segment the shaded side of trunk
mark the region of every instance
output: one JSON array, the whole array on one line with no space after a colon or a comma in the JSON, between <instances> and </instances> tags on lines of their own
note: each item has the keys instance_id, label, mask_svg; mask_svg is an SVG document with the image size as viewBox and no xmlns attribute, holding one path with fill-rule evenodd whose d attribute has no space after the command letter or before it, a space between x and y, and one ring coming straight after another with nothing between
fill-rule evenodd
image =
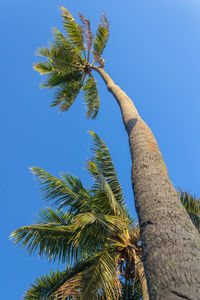
<instances>
[{"instance_id":1,"label":"shaded side of trunk","mask_svg":"<svg viewBox=\"0 0 200 300\"><path fill-rule=\"evenodd\" d=\"M108 89L113 95L117 101L120 107L124 124L128 135L132 161L132 182L135 200L135 204L139 219L143 250L145 271L147 279L150 299L163 300L167 299L171 300L184 299L196 300L200 298L200 237L196 229L192 223L184 208L178 199L175 189L169 178L167 169L154 136L149 128L139 115L132 101L111 79L102 68L93 67L101 76L106 84Z\"/></svg>"}]
</instances>

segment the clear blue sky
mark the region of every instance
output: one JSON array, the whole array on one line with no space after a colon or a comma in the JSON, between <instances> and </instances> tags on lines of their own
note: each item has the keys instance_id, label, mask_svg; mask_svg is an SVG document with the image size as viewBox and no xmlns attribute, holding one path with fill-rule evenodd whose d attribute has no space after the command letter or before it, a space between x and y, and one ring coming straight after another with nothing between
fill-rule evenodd
<instances>
[{"instance_id":1,"label":"clear blue sky","mask_svg":"<svg viewBox=\"0 0 200 300\"><path fill-rule=\"evenodd\" d=\"M62 28L59 6L65 6L75 17L79 12L92 21L92 27L95 28L101 14L104 10L110 22L110 39L105 51L106 69L116 83L120 85L134 101L143 118L154 132L168 168L170 176L176 188L181 187L200 196L199 174L200 166L199 155L200 141L199 137L200 125L200 6L199 0L125 0L121 1L107 0L39 1L9 0L0 2L1 62L1 125L1 198L2 207L0 220L1 224L0 254L1 264L1 299L9 300L20 299L31 282L38 276L58 267L42 258L26 256L25 251L14 246L7 238L13 229L35 222L35 213L47 204L41 202L38 185L29 173L28 166L38 166L57 176L62 171L68 171L82 179L85 185L90 185L91 181L84 167L89 155L90 140L88 130L93 130L103 138L111 151L126 198L126 202L133 215L135 214L130 179L131 163L126 133L124 129L119 110L115 101L107 91L101 79L96 74L101 101L100 113L95 121L86 120L84 106L79 97L68 113L60 114L49 105L53 97L53 91L38 89L41 78L31 67L37 59L34 54L37 47L48 44L51 40L51 27Z\"/></svg>"}]
</instances>

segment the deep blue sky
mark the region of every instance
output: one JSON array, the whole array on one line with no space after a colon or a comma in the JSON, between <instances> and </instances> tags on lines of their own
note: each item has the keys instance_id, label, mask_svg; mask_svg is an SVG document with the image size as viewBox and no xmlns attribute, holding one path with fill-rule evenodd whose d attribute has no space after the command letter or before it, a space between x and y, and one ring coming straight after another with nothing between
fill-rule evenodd
<instances>
[{"instance_id":1,"label":"deep blue sky","mask_svg":"<svg viewBox=\"0 0 200 300\"><path fill-rule=\"evenodd\" d=\"M62 171L67 171L80 177L86 185L90 185L91 181L84 167L89 156L90 139L88 131L93 130L103 138L111 151L126 198L126 202L131 212L135 215L130 179L131 163L126 133L123 127L119 109L113 98L107 91L101 79L96 74L101 100L100 113L95 121L86 120L84 106L80 98L66 114L58 114L55 108L50 108L49 105L53 97L53 91L38 89L41 78L32 68L32 63L38 60L34 53L37 47L48 44L51 40L51 27L62 28L59 6L63 5L76 17L79 12L91 20L94 30L102 12L106 13L110 23L110 39L104 54L106 62L105 68L115 82L119 84L134 101L141 115L154 132L168 168L170 176L176 188L181 187L200 196L199 176L200 164L199 158L200 98L200 5L198 0L146 0L136 1L129 0L119 1L109 0L38 1L11 0L0 2L1 64L1 139L2 143L1 182L1 195L2 199L0 252L1 264L1 299L11 300L20 299L30 283L38 276L58 267L45 260L27 256L24 251L14 246L8 238L11 231L21 226L33 223L35 219L35 213L46 204L41 201L38 185L28 171L29 166L38 166L57 176Z\"/></svg>"}]
</instances>

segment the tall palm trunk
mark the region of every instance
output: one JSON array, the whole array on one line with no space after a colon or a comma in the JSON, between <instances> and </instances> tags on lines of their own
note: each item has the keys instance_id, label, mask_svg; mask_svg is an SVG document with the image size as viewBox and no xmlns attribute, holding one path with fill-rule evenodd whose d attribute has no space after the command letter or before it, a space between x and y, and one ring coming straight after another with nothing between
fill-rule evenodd
<instances>
[{"instance_id":1,"label":"tall palm trunk","mask_svg":"<svg viewBox=\"0 0 200 300\"><path fill-rule=\"evenodd\" d=\"M108 89L113 95L117 101L120 107L124 124L129 138L129 142L132 161L132 182L135 200L135 204L139 219L143 249L145 271L147 279L150 298L158 300L189 299L195 300L200 299L200 237L181 203L178 199L175 189L169 178L167 169L154 136L152 132L143 120L142 120L130 98L117 86L103 69L96 67L91 68L97 71L101 76L106 84Z\"/></svg>"}]
</instances>

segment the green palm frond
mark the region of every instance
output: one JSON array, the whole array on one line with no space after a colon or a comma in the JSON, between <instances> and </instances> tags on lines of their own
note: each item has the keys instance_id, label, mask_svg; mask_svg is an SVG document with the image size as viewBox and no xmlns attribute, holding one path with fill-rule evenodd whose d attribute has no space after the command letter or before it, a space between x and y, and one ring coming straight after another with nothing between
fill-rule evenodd
<instances>
[{"instance_id":1,"label":"green palm frond","mask_svg":"<svg viewBox=\"0 0 200 300\"><path fill-rule=\"evenodd\" d=\"M52 71L51 73L46 80L46 81L41 84L41 87L44 88L50 88L63 86L67 88L69 86L70 86L72 82L74 86L74 89L76 89L76 84L79 88L81 77L82 79L82 75L79 71L75 71L71 73L67 74L63 74L59 72L55 71ZM70 89L69 92L68 97L70 97Z\"/></svg>"},{"instance_id":2,"label":"green palm frond","mask_svg":"<svg viewBox=\"0 0 200 300\"><path fill-rule=\"evenodd\" d=\"M57 270L56 272L52 271L51 270L50 275L45 275L40 277L35 280L35 283L31 284L31 286L23 298L25 300L31 300L35 299L39 300L43 299L44 300L54 300L57 298L56 297L52 295L59 286L63 284L66 279L66 272L61 272Z\"/></svg>"},{"instance_id":3,"label":"green palm frond","mask_svg":"<svg viewBox=\"0 0 200 300\"><path fill-rule=\"evenodd\" d=\"M120 294L120 289L121 285L117 275L116 262L116 258L108 248L104 250L99 252L92 257L93 263L91 267L78 274L70 280L65 282L61 288L56 291L56 296L60 299L66 299L71 293L79 288L80 293L83 300L90 299L100 299L103 294L106 297L102 299L118 299Z\"/></svg>"},{"instance_id":4,"label":"green palm frond","mask_svg":"<svg viewBox=\"0 0 200 300\"><path fill-rule=\"evenodd\" d=\"M64 201L72 201L76 199L77 195L75 195L67 185L64 180L58 178L53 176L44 170L40 168L36 167L33 167L29 169L31 170L31 171L36 177L39 182L43 196L43 200L47 201L52 200L56 202L52 203L55 205L60 204Z\"/></svg>"},{"instance_id":5,"label":"green palm frond","mask_svg":"<svg viewBox=\"0 0 200 300\"><path fill-rule=\"evenodd\" d=\"M76 177L69 174L62 174L62 179L53 176L47 172L40 168L35 167L30 169L31 171L36 177L39 181L40 186L43 194L43 200L48 201L52 201L52 205L56 205L60 208L64 207L69 206L69 211L79 213L77 212L82 212L87 211L91 204L91 196L87 190L83 186L80 180Z\"/></svg>"},{"instance_id":6,"label":"green palm frond","mask_svg":"<svg viewBox=\"0 0 200 300\"><path fill-rule=\"evenodd\" d=\"M109 249L105 249L93 257L96 258L96 263L90 268L89 272L85 272L83 275L83 279L85 283L88 282L84 289L83 294L83 299L93 299L93 295L98 296L104 294L106 299L118 299L120 292L121 285L117 275L116 264L116 257ZM95 290L92 288L95 287ZM95 292L96 289L96 294Z\"/></svg>"},{"instance_id":7,"label":"green palm frond","mask_svg":"<svg viewBox=\"0 0 200 300\"><path fill-rule=\"evenodd\" d=\"M62 34L57 31L54 35L56 39L53 46L49 48L45 47L38 48L37 55L46 58L46 61L42 63L36 63L33 68L41 73L41 74L48 73L48 79L50 80L52 72L52 77L56 73L61 76L71 75L71 80L74 80L74 74L80 73L81 68L83 59L81 58L81 54L77 52L70 43L66 39L61 42ZM55 86L48 85L44 87L51 87ZM59 85L60 81L56 84ZM64 40L64 35L63 38Z\"/></svg>"},{"instance_id":8,"label":"green palm frond","mask_svg":"<svg viewBox=\"0 0 200 300\"><path fill-rule=\"evenodd\" d=\"M60 47L70 54L71 54L73 61L77 63L78 64L82 65L84 64L84 60L81 53L81 50L80 50L71 43L66 37L66 36L61 33L58 29L54 28L53 29L53 34L54 40L53 44L57 47Z\"/></svg>"},{"instance_id":9,"label":"green palm frond","mask_svg":"<svg viewBox=\"0 0 200 300\"><path fill-rule=\"evenodd\" d=\"M34 65L34 69L38 71L42 74L47 74L46 79L41 85L41 87L46 88L51 88L58 87L55 95L55 99L51 105L53 107L58 105L61 112L67 111L73 103L81 90L84 79L83 75L80 68L81 60L79 56L73 51L72 47L68 46L60 46L61 42L59 45L48 48L43 47L38 50L38 54L48 59L44 62L39 62Z\"/></svg>"},{"instance_id":10,"label":"green palm frond","mask_svg":"<svg viewBox=\"0 0 200 300\"><path fill-rule=\"evenodd\" d=\"M58 45L56 45L49 48L47 47L43 47L39 48L36 54L43 57L47 59L47 60L52 66L54 71L55 70L58 72L62 72L63 74L63 69L65 74L70 72L73 71L73 68L78 68L78 65L75 64L75 60L73 58L73 52L69 51L69 47ZM34 67L36 70L38 69Z\"/></svg>"},{"instance_id":11,"label":"green palm frond","mask_svg":"<svg viewBox=\"0 0 200 300\"><path fill-rule=\"evenodd\" d=\"M36 53L36 55L46 58L50 58L52 57L52 53L50 48L46 47L42 46L44 47L39 47Z\"/></svg>"},{"instance_id":12,"label":"green palm frond","mask_svg":"<svg viewBox=\"0 0 200 300\"><path fill-rule=\"evenodd\" d=\"M59 261L66 262L67 260L76 259L79 252L79 249L73 247L73 233L70 225L64 224L65 221L68 222L68 215L65 219L62 215L62 218L59 212L48 210L40 213L40 218L43 213L43 219L47 220L45 224L39 224L21 227L13 232L10 237L14 242L16 244L23 248L26 248L27 253L30 254L38 252L39 256L44 256L51 260L55 261L56 259ZM57 220L61 219L61 222L54 222L48 223L47 218ZM55 213L57 215L55 218Z\"/></svg>"},{"instance_id":13,"label":"green palm frond","mask_svg":"<svg viewBox=\"0 0 200 300\"><path fill-rule=\"evenodd\" d=\"M44 61L46 62L39 62L34 65L34 69L40 73L41 75L43 74L47 74L53 72L54 70L51 63L48 61Z\"/></svg>"},{"instance_id":14,"label":"green palm frond","mask_svg":"<svg viewBox=\"0 0 200 300\"><path fill-rule=\"evenodd\" d=\"M98 27L97 30L96 35L93 42L94 56L100 56L102 53L106 45L109 35L109 27L107 19L105 15L104 13L101 19L101 22Z\"/></svg>"},{"instance_id":15,"label":"green palm frond","mask_svg":"<svg viewBox=\"0 0 200 300\"><path fill-rule=\"evenodd\" d=\"M189 193L182 191L179 190L178 193L179 198L186 210L196 228L200 231L200 199L195 199L197 198L193 195L192 195Z\"/></svg>"},{"instance_id":16,"label":"green palm frond","mask_svg":"<svg viewBox=\"0 0 200 300\"><path fill-rule=\"evenodd\" d=\"M63 83L58 86L60 87L58 87L54 97L55 100L51 103L51 107L59 106L59 110L60 112L64 112L68 110L74 102L78 95L80 91L82 86L82 82L81 77L79 81L71 81L67 83Z\"/></svg>"},{"instance_id":17,"label":"green palm frond","mask_svg":"<svg viewBox=\"0 0 200 300\"><path fill-rule=\"evenodd\" d=\"M82 213L77 215L73 217L72 221L74 224L74 228L82 228L88 225L94 224L97 225L101 225L101 230L105 229L106 231L110 231L110 233L121 231L122 232L124 228L127 224L126 225L126 220L124 220L120 217L116 216L103 214L91 212L86 212L88 213Z\"/></svg>"},{"instance_id":18,"label":"green palm frond","mask_svg":"<svg viewBox=\"0 0 200 300\"><path fill-rule=\"evenodd\" d=\"M86 80L84 85L82 88L84 94L83 97L87 106L87 118L91 118L90 117L93 119L97 116L99 109L100 104L98 91L96 82L92 75L90 75L90 77Z\"/></svg>"},{"instance_id":19,"label":"green palm frond","mask_svg":"<svg viewBox=\"0 0 200 300\"><path fill-rule=\"evenodd\" d=\"M109 243L116 243L115 238L123 232L127 226L127 222L119 217L104 214L88 212L86 213L79 214L72 218L72 223L71 228L73 232L73 245L82 249L99 249L103 247L103 245L109 241Z\"/></svg>"},{"instance_id":20,"label":"green palm frond","mask_svg":"<svg viewBox=\"0 0 200 300\"><path fill-rule=\"evenodd\" d=\"M25 295L24 300L31 300L35 299L39 300L43 299L44 300L54 300L58 299L56 295L56 291L67 281L74 277L81 272L82 272L86 269L90 268L93 263L93 261L90 257L89 259L85 259L76 264L72 266L68 265L67 266L66 270L61 272L57 270L56 272L52 271L51 270L50 275L40 276L42 277L35 279L35 283L31 284L31 286Z\"/></svg>"},{"instance_id":21,"label":"green palm frond","mask_svg":"<svg viewBox=\"0 0 200 300\"><path fill-rule=\"evenodd\" d=\"M92 145L93 156L94 156L92 160L94 161L98 168L105 178L109 185L114 195L116 200L123 209L124 210L125 209L124 198L121 187L118 180L116 171L109 151L106 145L102 139L95 133L91 131L90 131L93 141L93 147Z\"/></svg>"},{"instance_id":22,"label":"green palm frond","mask_svg":"<svg viewBox=\"0 0 200 300\"><path fill-rule=\"evenodd\" d=\"M88 161L88 169L91 174L94 178L96 183L93 189L93 191L95 194L95 200L96 202L98 198L101 203L103 198L104 199L104 203L102 203L105 207L106 209L106 205L110 213L112 212L115 215L120 214L120 208L119 204L116 200L114 195L110 187L110 186L103 175L94 162L90 161Z\"/></svg>"},{"instance_id":23,"label":"green palm frond","mask_svg":"<svg viewBox=\"0 0 200 300\"><path fill-rule=\"evenodd\" d=\"M71 220L72 216L69 212L65 212L62 210L57 210L55 211L48 207L45 209L41 209L38 214L37 212L38 223L41 224L46 224L53 223L63 225L67 225L71 224Z\"/></svg>"},{"instance_id":24,"label":"green palm frond","mask_svg":"<svg viewBox=\"0 0 200 300\"><path fill-rule=\"evenodd\" d=\"M73 45L79 49L84 51L83 37L83 33L81 27L77 24L75 20L69 12L68 10L63 7L61 7L61 14L63 19L64 27L65 30L69 38Z\"/></svg>"}]
</instances>

